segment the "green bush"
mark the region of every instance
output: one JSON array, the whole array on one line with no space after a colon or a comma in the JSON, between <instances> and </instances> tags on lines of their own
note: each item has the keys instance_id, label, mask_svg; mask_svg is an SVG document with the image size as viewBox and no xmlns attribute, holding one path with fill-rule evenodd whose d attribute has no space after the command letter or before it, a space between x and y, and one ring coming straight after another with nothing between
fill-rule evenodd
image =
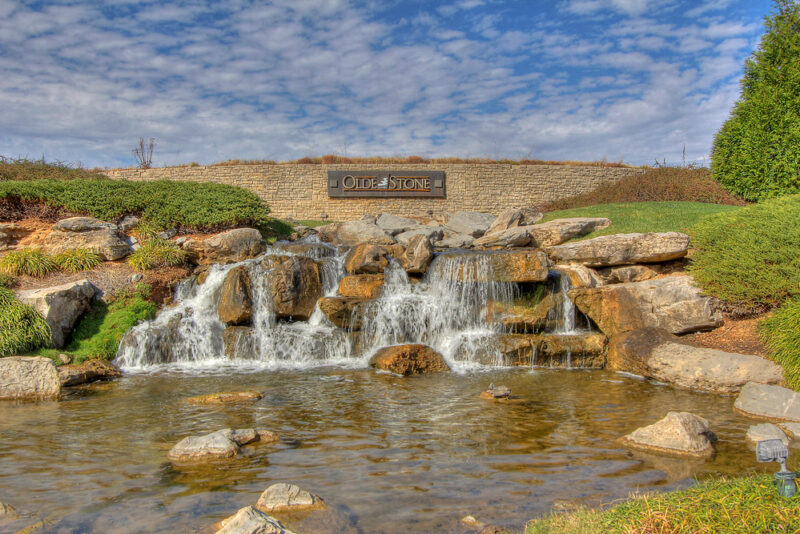
<instances>
[{"instance_id":1,"label":"green bush","mask_svg":"<svg viewBox=\"0 0 800 534\"><path fill-rule=\"evenodd\" d=\"M102 261L100 255L92 250L84 249L74 249L55 255L53 259L60 269L64 270L71 273L75 273L96 268Z\"/></svg>"},{"instance_id":2,"label":"green bush","mask_svg":"<svg viewBox=\"0 0 800 534\"><path fill-rule=\"evenodd\" d=\"M63 180L45 179L26 181L0 181L0 215L4 212L12 213L18 203L43 203L48 206L70 212L86 214L106 221L115 221L127 214L137 215L152 226L158 228L178 228L208 231L244 225L260 227L269 224L268 207L257 195L241 188L222 184L168 181L137 182L120 180L96 179L85 179Z\"/></svg>"},{"instance_id":3,"label":"green bush","mask_svg":"<svg viewBox=\"0 0 800 534\"><path fill-rule=\"evenodd\" d=\"M21 303L10 290L0 287L0 356L6 356L31 350L50 344L51 334L50 327L42 317L32 308Z\"/></svg>"},{"instance_id":4,"label":"green bush","mask_svg":"<svg viewBox=\"0 0 800 534\"><path fill-rule=\"evenodd\" d=\"M30 160L22 158L7 158L0 155L0 181L15 180L23 180L52 179L69 180L79 178L103 178L102 174L84 169L79 166L74 166L59 162L47 162L43 159L39 160Z\"/></svg>"},{"instance_id":5,"label":"green bush","mask_svg":"<svg viewBox=\"0 0 800 534\"><path fill-rule=\"evenodd\" d=\"M129 256L128 261L133 268L139 271L145 271L153 268L175 266L183 264L186 259L186 254L180 247L169 241L156 238L145 243L137 250Z\"/></svg>"},{"instance_id":6,"label":"green bush","mask_svg":"<svg viewBox=\"0 0 800 534\"><path fill-rule=\"evenodd\" d=\"M800 4L793 0L774 0L775 13L765 19L765 33L757 49L746 62L744 76L741 82L742 92L727 121L716 134L711 155L713 176L729 190L747 200L757 200L800 192Z\"/></svg>"},{"instance_id":7,"label":"green bush","mask_svg":"<svg viewBox=\"0 0 800 534\"><path fill-rule=\"evenodd\" d=\"M53 258L39 249L31 248L14 250L8 252L0 258L0 272L13 276L26 275L36 277L42 277L58 269L58 265Z\"/></svg>"},{"instance_id":8,"label":"green bush","mask_svg":"<svg viewBox=\"0 0 800 534\"><path fill-rule=\"evenodd\" d=\"M11 288L15 287L17 283L16 279L12 276L4 273L0 273L0 288Z\"/></svg>"},{"instance_id":9,"label":"green bush","mask_svg":"<svg viewBox=\"0 0 800 534\"><path fill-rule=\"evenodd\" d=\"M795 295L800 293L800 194L770 200L733 211L704 218L695 225L691 232L694 251L691 257L690 270L695 279L707 293L725 301L746 306L774 306Z\"/></svg>"},{"instance_id":10,"label":"green bush","mask_svg":"<svg viewBox=\"0 0 800 534\"><path fill-rule=\"evenodd\" d=\"M793 389L800 391L800 298L795 298L788 301L771 316L766 317L759 322L758 328L761 339L769 350L772 359L783 366L785 383Z\"/></svg>"}]
</instances>

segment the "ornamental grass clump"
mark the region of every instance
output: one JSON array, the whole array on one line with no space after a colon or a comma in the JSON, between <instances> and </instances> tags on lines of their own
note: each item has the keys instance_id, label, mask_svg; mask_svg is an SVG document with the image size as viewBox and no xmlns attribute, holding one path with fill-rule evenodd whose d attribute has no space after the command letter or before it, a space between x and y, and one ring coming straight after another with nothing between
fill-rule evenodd
<instances>
[{"instance_id":1,"label":"ornamental grass clump","mask_svg":"<svg viewBox=\"0 0 800 534\"><path fill-rule=\"evenodd\" d=\"M16 286L17 282L14 276L8 275L4 273L0 273L0 288L12 288Z\"/></svg>"},{"instance_id":2,"label":"ornamental grass clump","mask_svg":"<svg viewBox=\"0 0 800 534\"><path fill-rule=\"evenodd\" d=\"M129 264L135 269L139 271L145 271L154 268L175 266L182 265L186 259L186 254L180 247L169 241L157 238L145 243L128 258Z\"/></svg>"},{"instance_id":3,"label":"ornamental grass clump","mask_svg":"<svg viewBox=\"0 0 800 534\"><path fill-rule=\"evenodd\" d=\"M13 292L8 289L0 287L0 356L6 356L24 352L48 345L51 339L51 329L45 320L32 308L25 305L16 298Z\"/></svg>"},{"instance_id":4,"label":"ornamental grass clump","mask_svg":"<svg viewBox=\"0 0 800 534\"><path fill-rule=\"evenodd\" d=\"M40 249L32 248L14 250L8 252L0 258L0 271L6 275L17 276L24 275L36 277L43 277L52 272L56 271L59 267L53 258Z\"/></svg>"},{"instance_id":5,"label":"ornamental grass clump","mask_svg":"<svg viewBox=\"0 0 800 534\"><path fill-rule=\"evenodd\" d=\"M55 255L53 259L60 269L71 273L75 273L96 268L102 261L100 255L93 250L85 249L74 249Z\"/></svg>"},{"instance_id":6,"label":"ornamental grass clump","mask_svg":"<svg viewBox=\"0 0 800 534\"><path fill-rule=\"evenodd\" d=\"M784 378L787 386L800 392L800 296L787 302L772 315L761 320L758 326L759 335L769 350L769 356L784 368Z\"/></svg>"}]
</instances>

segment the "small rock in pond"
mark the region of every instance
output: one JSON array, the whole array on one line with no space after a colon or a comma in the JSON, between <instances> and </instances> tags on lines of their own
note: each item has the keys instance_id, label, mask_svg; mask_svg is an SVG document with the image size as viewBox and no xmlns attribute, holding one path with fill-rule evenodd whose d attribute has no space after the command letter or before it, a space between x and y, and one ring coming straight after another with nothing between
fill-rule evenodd
<instances>
[{"instance_id":1,"label":"small rock in pond","mask_svg":"<svg viewBox=\"0 0 800 534\"><path fill-rule=\"evenodd\" d=\"M232 458L238 455L240 446L229 437L230 429L224 429L202 436L190 436L185 438L179 442L169 451L168 455L169 461L180 463L212 461L215 460Z\"/></svg>"},{"instance_id":2,"label":"small rock in pond","mask_svg":"<svg viewBox=\"0 0 800 534\"><path fill-rule=\"evenodd\" d=\"M221 392L187 398L186 402L197 404L224 404L246 402L254 402L263 398L263 393L255 391L241 391L239 392Z\"/></svg>"},{"instance_id":3,"label":"small rock in pond","mask_svg":"<svg viewBox=\"0 0 800 534\"><path fill-rule=\"evenodd\" d=\"M461 522L467 526L477 529L482 529L487 525L481 521L480 521L471 515L467 515L461 519Z\"/></svg>"},{"instance_id":4,"label":"small rock in pond","mask_svg":"<svg viewBox=\"0 0 800 534\"><path fill-rule=\"evenodd\" d=\"M101 381L113 380L122 376L121 370L114 363L101 359L92 359L77 365L71 364L66 364L58 367L59 380L61 381L62 386L76 386Z\"/></svg>"},{"instance_id":5,"label":"small rock in pond","mask_svg":"<svg viewBox=\"0 0 800 534\"><path fill-rule=\"evenodd\" d=\"M510 389L506 386L495 386L492 384L487 390L483 391L480 395L481 398L490 399L494 399L509 398L511 393Z\"/></svg>"},{"instance_id":6,"label":"small rock in pond","mask_svg":"<svg viewBox=\"0 0 800 534\"><path fill-rule=\"evenodd\" d=\"M285 483L277 483L267 488L260 497L256 505L258 509L268 512L290 512L314 510L326 508L326 504L320 497L300 488L297 485Z\"/></svg>"},{"instance_id":7,"label":"small rock in pond","mask_svg":"<svg viewBox=\"0 0 800 534\"><path fill-rule=\"evenodd\" d=\"M254 429L238 429L236 430L231 430L226 434L229 439L238 445L241 446L247 445L254 442L259 441L259 433Z\"/></svg>"},{"instance_id":8,"label":"small rock in pond","mask_svg":"<svg viewBox=\"0 0 800 534\"><path fill-rule=\"evenodd\" d=\"M20 517L13 506L2 502L0 502L0 519L12 520L16 519Z\"/></svg>"},{"instance_id":9,"label":"small rock in pond","mask_svg":"<svg viewBox=\"0 0 800 534\"><path fill-rule=\"evenodd\" d=\"M746 438L750 441L756 443L760 441L774 439L780 439L784 444L788 446L789 440L781 429L775 425L770 423L765 423L761 424L755 425L749 427L746 434Z\"/></svg>"},{"instance_id":10,"label":"small rock in pond","mask_svg":"<svg viewBox=\"0 0 800 534\"><path fill-rule=\"evenodd\" d=\"M237 513L221 521L215 534L295 534L286 528L280 521L265 514L252 506L248 506L237 511Z\"/></svg>"},{"instance_id":11,"label":"small rock in pond","mask_svg":"<svg viewBox=\"0 0 800 534\"><path fill-rule=\"evenodd\" d=\"M680 456L705 457L713 454L712 440L717 439L710 430L708 420L687 412L669 412L664 418L654 424L640 428L620 439L625 445L645 451Z\"/></svg>"}]
</instances>

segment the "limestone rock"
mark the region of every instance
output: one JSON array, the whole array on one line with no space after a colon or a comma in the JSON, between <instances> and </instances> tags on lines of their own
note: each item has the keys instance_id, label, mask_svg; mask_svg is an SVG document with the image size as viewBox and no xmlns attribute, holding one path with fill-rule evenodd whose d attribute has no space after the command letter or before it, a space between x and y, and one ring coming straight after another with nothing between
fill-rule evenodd
<instances>
[{"instance_id":1,"label":"limestone rock","mask_svg":"<svg viewBox=\"0 0 800 534\"><path fill-rule=\"evenodd\" d=\"M279 242L272 245L273 250L279 251L291 254L307 256L313 259L319 260L326 258L335 256L335 249L328 245L320 243L305 243L283 242Z\"/></svg>"},{"instance_id":2,"label":"limestone rock","mask_svg":"<svg viewBox=\"0 0 800 534\"><path fill-rule=\"evenodd\" d=\"M535 250L521 250L517 251L500 251L463 253L482 262L485 258L487 266L487 272L476 271L473 264L465 262L448 274L455 280L464 281L485 281L488 275L488 280L500 282L541 282L547 279L549 271L549 261L543 252Z\"/></svg>"},{"instance_id":3,"label":"limestone rock","mask_svg":"<svg viewBox=\"0 0 800 534\"><path fill-rule=\"evenodd\" d=\"M409 344L381 348L370 360L370 366L404 376L451 371L449 367L442 356L432 348L422 344Z\"/></svg>"},{"instance_id":4,"label":"limestone rock","mask_svg":"<svg viewBox=\"0 0 800 534\"><path fill-rule=\"evenodd\" d=\"M528 229L532 246L543 248L558 245L576 237L584 236L596 230L606 228L612 223L608 218L562 218L534 225Z\"/></svg>"},{"instance_id":5,"label":"limestone rock","mask_svg":"<svg viewBox=\"0 0 800 534\"><path fill-rule=\"evenodd\" d=\"M262 399L264 395L260 392L256 391L228 391L196 396L187 398L186 402L194 404L199 404L204 405L245 403L254 402Z\"/></svg>"},{"instance_id":6,"label":"limestone rock","mask_svg":"<svg viewBox=\"0 0 800 534\"><path fill-rule=\"evenodd\" d=\"M722 316L713 299L703 296L698 288L694 286L689 276L672 276L641 282L610 285L597 288L580 288L571 290L569 294L578 309L588 316L609 337L628 331L649 327L661 328L676 334L688 333L700 330L714 328L722 325Z\"/></svg>"},{"instance_id":7,"label":"limestone rock","mask_svg":"<svg viewBox=\"0 0 800 534\"><path fill-rule=\"evenodd\" d=\"M556 271L562 276L568 276L572 288L590 288L599 287L605 285L604 279L600 276L596 270L577 264L569 264L565 265L556 265L551 269Z\"/></svg>"},{"instance_id":8,"label":"limestone rock","mask_svg":"<svg viewBox=\"0 0 800 534\"><path fill-rule=\"evenodd\" d=\"M295 512L322 509L326 508L326 504L320 497L300 488L294 484L282 483L270 485L261 495L256 505L257 508L266 512L279 513L291 513Z\"/></svg>"},{"instance_id":9,"label":"limestone rock","mask_svg":"<svg viewBox=\"0 0 800 534\"><path fill-rule=\"evenodd\" d=\"M331 323L341 328L348 330L360 330L362 325L361 305L368 301L369 299L354 297L324 297L319 300L318 305L321 311Z\"/></svg>"},{"instance_id":10,"label":"limestone rock","mask_svg":"<svg viewBox=\"0 0 800 534\"><path fill-rule=\"evenodd\" d=\"M251 506L248 506L237 511L237 513L223 520L219 524L219 528L215 534L294 534L279 521L271 517Z\"/></svg>"},{"instance_id":11,"label":"limestone rock","mask_svg":"<svg viewBox=\"0 0 800 534\"><path fill-rule=\"evenodd\" d=\"M229 326L222 333L224 352L229 359L236 359L246 355L255 353L253 348L254 339L253 335L254 331L253 327L239 326Z\"/></svg>"},{"instance_id":12,"label":"limestone rock","mask_svg":"<svg viewBox=\"0 0 800 534\"><path fill-rule=\"evenodd\" d=\"M779 426L791 437L796 440L800 440L800 423L784 423Z\"/></svg>"},{"instance_id":13,"label":"limestone rock","mask_svg":"<svg viewBox=\"0 0 800 534\"><path fill-rule=\"evenodd\" d=\"M651 452L680 456L701 457L711 456L713 452L712 440L716 439L710 431L708 420L687 412L669 412L663 419L652 425L640 428L621 439L624 444L631 447Z\"/></svg>"},{"instance_id":14,"label":"limestone rock","mask_svg":"<svg viewBox=\"0 0 800 534\"><path fill-rule=\"evenodd\" d=\"M118 229L123 232L128 232L134 228L139 224L140 220L138 217L131 215L127 215L121 218L117 224Z\"/></svg>"},{"instance_id":15,"label":"limestone rock","mask_svg":"<svg viewBox=\"0 0 800 534\"><path fill-rule=\"evenodd\" d=\"M75 386L89 383L97 381L103 381L115 379L122 376L121 370L113 363L105 360L97 359L92 359L77 365L63 365L57 368L62 387Z\"/></svg>"},{"instance_id":16,"label":"limestone rock","mask_svg":"<svg viewBox=\"0 0 800 534\"><path fill-rule=\"evenodd\" d=\"M88 249L96 251L104 261L115 261L128 255L133 251L119 234L117 226L113 224L89 217L75 217L59 221L53 226L51 231L44 240L44 246L50 253L55 254L77 249Z\"/></svg>"},{"instance_id":17,"label":"limestone rock","mask_svg":"<svg viewBox=\"0 0 800 534\"><path fill-rule=\"evenodd\" d=\"M486 232L486 235L497 233L513 228L531 225L537 222L543 218L543 214L538 210L531 208L509 208L500 213Z\"/></svg>"},{"instance_id":18,"label":"limestone rock","mask_svg":"<svg viewBox=\"0 0 800 534\"><path fill-rule=\"evenodd\" d=\"M14 356L0 358L0 399L33 398L57 398L61 391L61 383L55 366L50 359L42 357L33 357Z\"/></svg>"},{"instance_id":19,"label":"limestone rock","mask_svg":"<svg viewBox=\"0 0 800 534\"><path fill-rule=\"evenodd\" d=\"M450 232L446 231L443 238L435 242L435 246L439 248L471 248L474 242L474 238L465 234Z\"/></svg>"},{"instance_id":20,"label":"limestone rock","mask_svg":"<svg viewBox=\"0 0 800 534\"><path fill-rule=\"evenodd\" d=\"M362 243L350 250L345 259L345 270L350 274L382 274L389 263L387 258L388 252L386 248L368 243Z\"/></svg>"},{"instance_id":21,"label":"limestone rock","mask_svg":"<svg viewBox=\"0 0 800 534\"><path fill-rule=\"evenodd\" d=\"M530 233L530 227L523 226L521 227L515 227L494 233L485 235L473 242L475 247L492 248L512 248L528 246L532 240Z\"/></svg>"},{"instance_id":22,"label":"limestone rock","mask_svg":"<svg viewBox=\"0 0 800 534\"><path fill-rule=\"evenodd\" d=\"M349 221L349 222L329 224L318 228L320 238L331 243L349 246L354 246L360 243L367 243L377 245L390 245L395 242L394 238L388 233L374 223L367 221Z\"/></svg>"},{"instance_id":23,"label":"limestone rock","mask_svg":"<svg viewBox=\"0 0 800 534\"><path fill-rule=\"evenodd\" d=\"M613 284L646 281L663 275L682 272L684 267L683 262L678 261L659 264L646 264L609 267L599 270L598 275L608 284Z\"/></svg>"},{"instance_id":24,"label":"limestone rock","mask_svg":"<svg viewBox=\"0 0 800 534\"><path fill-rule=\"evenodd\" d=\"M66 284L33 290L19 291L17 295L20 301L34 308L47 322L51 327L53 345L57 348L62 348L76 322L89 309L97 289L86 279Z\"/></svg>"},{"instance_id":25,"label":"limestone rock","mask_svg":"<svg viewBox=\"0 0 800 534\"><path fill-rule=\"evenodd\" d=\"M777 421L800 422L800 393L775 385L769 385L749 382L742 389L734 404L735 409L746 415Z\"/></svg>"},{"instance_id":26,"label":"limestone rock","mask_svg":"<svg viewBox=\"0 0 800 534\"><path fill-rule=\"evenodd\" d=\"M404 232L420 224L416 220L385 213L379 215L376 221L376 225L383 230L393 236Z\"/></svg>"},{"instance_id":27,"label":"limestone rock","mask_svg":"<svg viewBox=\"0 0 800 534\"><path fill-rule=\"evenodd\" d=\"M510 389L506 386L496 386L490 385L490 387L479 395L482 398L489 399L493 399L508 398L511 394Z\"/></svg>"},{"instance_id":28,"label":"limestone rock","mask_svg":"<svg viewBox=\"0 0 800 534\"><path fill-rule=\"evenodd\" d=\"M490 303L488 310L490 320L502 324L505 330L512 333L535 333L545 330L552 330L557 327L555 319L549 312L553 306L552 296L548 293L538 302L532 305L505 305L495 302Z\"/></svg>"},{"instance_id":29,"label":"limestone rock","mask_svg":"<svg viewBox=\"0 0 800 534\"><path fill-rule=\"evenodd\" d=\"M273 297L273 310L278 318L291 318L297 320L307 320L314 311L317 301L322 295L322 282L318 264L310 258L303 256L266 256L262 263L269 269L270 285Z\"/></svg>"},{"instance_id":30,"label":"limestone rock","mask_svg":"<svg viewBox=\"0 0 800 534\"><path fill-rule=\"evenodd\" d=\"M379 296L384 283L384 274L360 274L358 275L349 275L342 278L339 285L338 292L340 296L347 297L354 297L366 299L374 299Z\"/></svg>"},{"instance_id":31,"label":"limestone rock","mask_svg":"<svg viewBox=\"0 0 800 534\"><path fill-rule=\"evenodd\" d=\"M464 234L477 238L485 234L496 218L494 215L471 211L460 211L450 216L446 224L446 228L453 232Z\"/></svg>"},{"instance_id":32,"label":"limestone rock","mask_svg":"<svg viewBox=\"0 0 800 534\"><path fill-rule=\"evenodd\" d=\"M684 388L722 393L733 393L739 391L748 382L780 383L783 371L780 366L760 356L729 353L714 349L692 346L684 343L678 338L660 329L646 328L614 336L608 348L607 365L609 369L628 372Z\"/></svg>"},{"instance_id":33,"label":"limestone rock","mask_svg":"<svg viewBox=\"0 0 800 534\"><path fill-rule=\"evenodd\" d=\"M253 310L251 282L247 267L239 266L229 270L222 285L218 306L219 320L229 325L242 325L250 322Z\"/></svg>"},{"instance_id":34,"label":"limestone rock","mask_svg":"<svg viewBox=\"0 0 800 534\"><path fill-rule=\"evenodd\" d=\"M430 264L434 257L433 247L431 244L431 237L423 234L418 234L407 243L407 247L401 257L400 262L403 268L410 273L420 274L425 272Z\"/></svg>"},{"instance_id":35,"label":"limestone rock","mask_svg":"<svg viewBox=\"0 0 800 534\"><path fill-rule=\"evenodd\" d=\"M569 335L542 333L544 334L502 334L497 337L498 349L503 356L503 365L578 368L590 368L599 369L604 367L605 361L604 355L607 338L602 334L594 333Z\"/></svg>"},{"instance_id":36,"label":"limestone rock","mask_svg":"<svg viewBox=\"0 0 800 534\"><path fill-rule=\"evenodd\" d=\"M768 423L762 423L764 424L753 425L749 427L746 433L746 439L751 442L756 443L760 441L772 439L780 439L787 447L789 444L789 440L782 430L774 424Z\"/></svg>"},{"instance_id":37,"label":"limestone rock","mask_svg":"<svg viewBox=\"0 0 800 534\"><path fill-rule=\"evenodd\" d=\"M239 453L239 445L228 437L227 429L221 430L202 436L190 436L185 438L179 442L169 451L168 456L170 461L178 463L201 462L233 458Z\"/></svg>"},{"instance_id":38,"label":"limestone rock","mask_svg":"<svg viewBox=\"0 0 800 534\"><path fill-rule=\"evenodd\" d=\"M552 259L558 263L579 263L591 267L601 267L630 264L664 262L684 257L688 253L689 239L688 235L676 232L665 233L644 233L618 234L599 237L556 246L547 249Z\"/></svg>"},{"instance_id":39,"label":"limestone rock","mask_svg":"<svg viewBox=\"0 0 800 534\"><path fill-rule=\"evenodd\" d=\"M0 251L2 251L12 247L22 238L29 234L31 232L16 223L0 223Z\"/></svg>"},{"instance_id":40,"label":"limestone rock","mask_svg":"<svg viewBox=\"0 0 800 534\"><path fill-rule=\"evenodd\" d=\"M411 241L420 236L422 236L433 241L437 241L443 238L444 233L441 227L428 226L420 225L421 226L416 226L394 237L399 244L405 247L410 246Z\"/></svg>"},{"instance_id":41,"label":"limestone rock","mask_svg":"<svg viewBox=\"0 0 800 534\"><path fill-rule=\"evenodd\" d=\"M199 265L216 263L225 264L234 263L259 256L266 250L266 245L259 231L252 228L238 228L218 234L202 241L189 240L184 245L188 258Z\"/></svg>"}]
</instances>

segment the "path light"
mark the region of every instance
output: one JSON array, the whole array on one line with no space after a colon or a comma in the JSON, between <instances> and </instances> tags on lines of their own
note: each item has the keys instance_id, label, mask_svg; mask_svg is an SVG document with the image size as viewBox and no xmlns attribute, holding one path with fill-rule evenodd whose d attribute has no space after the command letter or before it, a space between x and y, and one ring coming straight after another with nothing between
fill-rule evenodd
<instances>
[{"instance_id":1,"label":"path light","mask_svg":"<svg viewBox=\"0 0 800 534\"><path fill-rule=\"evenodd\" d=\"M328 217L329 216L325 213L322 213L320 216L321 220L325 221Z\"/></svg>"},{"instance_id":2,"label":"path light","mask_svg":"<svg viewBox=\"0 0 800 534\"><path fill-rule=\"evenodd\" d=\"M427 210L427 212L428 216L432 218L433 216L434 211L431 209Z\"/></svg>"},{"instance_id":3,"label":"path light","mask_svg":"<svg viewBox=\"0 0 800 534\"><path fill-rule=\"evenodd\" d=\"M789 454L788 447L779 439L770 439L757 442L756 449L757 462L778 462L781 466L781 470L774 475L774 482L777 487L779 495L786 497L793 497L797 494L796 473L787 470L786 463Z\"/></svg>"}]
</instances>

